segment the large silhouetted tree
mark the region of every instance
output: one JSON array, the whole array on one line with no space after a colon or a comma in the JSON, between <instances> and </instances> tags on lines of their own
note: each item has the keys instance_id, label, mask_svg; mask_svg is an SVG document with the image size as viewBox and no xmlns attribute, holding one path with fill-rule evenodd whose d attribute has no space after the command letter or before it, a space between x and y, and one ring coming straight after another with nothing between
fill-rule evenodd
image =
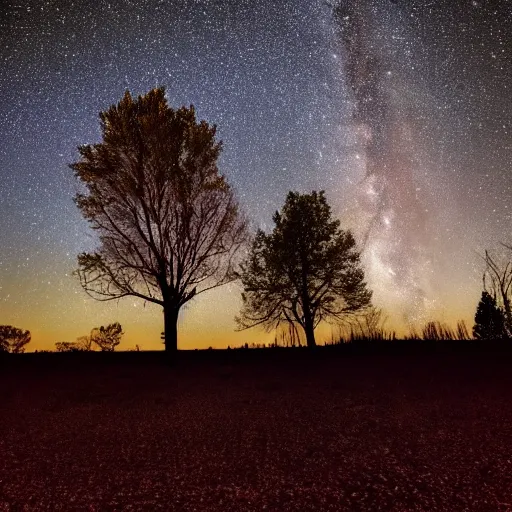
<instances>
[{"instance_id":1,"label":"large silhouetted tree","mask_svg":"<svg viewBox=\"0 0 512 512\"><path fill-rule=\"evenodd\" d=\"M502 339L507 337L507 334L505 324L505 316L503 312L498 306L494 297L487 292L483 291L475 316L475 324L473 328L473 334L476 339Z\"/></svg>"},{"instance_id":2,"label":"large silhouetted tree","mask_svg":"<svg viewBox=\"0 0 512 512\"><path fill-rule=\"evenodd\" d=\"M24 330L8 325L2 325L0 328L0 352L21 353L25 352L25 347L31 340L31 334L29 330L22 331Z\"/></svg>"},{"instance_id":3,"label":"large silhouetted tree","mask_svg":"<svg viewBox=\"0 0 512 512\"><path fill-rule=\"evenodd\" d=\"M304 329L307 345L312 348L316 345L314 330L322 320L343 318L348 314L362 310L370 305L371 293L366 287L363 271L360 266L360 259L352 233L341 230L339 221L332 218L330 208L323 193L302 194L290 192L281 211L274 214L275 229L269 235L260 230L257 232L247 259L242 265L240 275L244 290L242 295L243 307L238 322L241 329L263 324L267 329L277 328L282 322L298 324Z\"/></svg>"},{"instance_id":4,"label":"large silhouetted tree","mask_svg":"<svg viewBox=\"0 0 512 512\"><path fill-rule=\"evenodd\" d=\"M177 349L177 321L180 308L197 295L234 279L233 256L246 237L246 225L231 187L218 170L217 161L222 145L216 139L216 128L203 121L197 123L194 107L175 110L167 105L164 88L159 88L135 99L127 92L121 101L100 114L102 135L102 143L79 147L80 161L70 165L88 192L76 195L76 204L99 235L100 245L96 252L79 254L77 274L84 289L98 300L109 300L132 296L163 306L164 313L165 349L171 356Z\"/></svg>"}]
</instances>

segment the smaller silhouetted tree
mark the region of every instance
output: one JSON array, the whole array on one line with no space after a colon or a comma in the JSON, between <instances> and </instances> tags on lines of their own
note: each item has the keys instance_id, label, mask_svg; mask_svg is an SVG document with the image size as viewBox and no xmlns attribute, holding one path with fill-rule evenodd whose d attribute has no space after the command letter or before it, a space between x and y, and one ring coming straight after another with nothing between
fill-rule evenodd
<instances>
[{"instance_id":1,"label":"smaller silhouetted tree","mask_svg":"<svg viewBox=\"0 0 512 512\"><path fill-rule=\"evenodd\" d=\"M102 326L98 328L93 329L90 336L92 340L102 351L107 352L113 352L118 344L119 345L121 337L123 334L121 325L117 322L105 326L107 327Z\"/></svg>"},{"instance_id":2,"label":"smaller silhouetted tree","mask_svg":"<svg viewBox=\"0 0 512 512\"><path fill-rule=\"evenodd\" d=\"M483 291L475 316L475 324L473 328L473 334L476 339L501 339L506 338L505 316L502 310L497 306L496 299L487 292Z\"/></svg>"},{"instance_id":3,"label":"smaller silhouetted tree","mask_svg":"<svg viewBox=\"0 0 512 512\"><path fill-rule=\"evenodd\" d=\"M241 265L240 277L243 287L242 299L243 307L237 321L241 329L262 325L271 330L291 323L303 328L308 348L316 347L315 330L321 321L342 321L352 314L359 313L371 306L371 292L367 289L355 240L350 232L341 229L339 221L333 218L324 193L314 191L310 194L289 193L282 209L273 216L275 227L269 235L258 229L246 260Z\"/></svg>"},{"instance_id":4,"label":"smaller silhouetted tree","mask_svg":"<svg viewBox=\"0 0 512 512\"><path fill-rule=\"evenodd\" d=\"M18 353L22 353L25 351L25 347L31 340L31 335L28 330L24 331L21 329L8 325L0 326L0 352Z\"/></svg>"}]
</instances>

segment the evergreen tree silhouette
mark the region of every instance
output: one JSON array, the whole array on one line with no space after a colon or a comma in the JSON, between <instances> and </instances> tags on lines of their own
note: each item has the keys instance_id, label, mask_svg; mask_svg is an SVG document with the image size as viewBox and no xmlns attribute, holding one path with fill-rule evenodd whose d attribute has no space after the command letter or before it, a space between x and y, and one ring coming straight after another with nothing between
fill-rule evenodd
<instances>
[{"instance_id":1,"label":"evergreen tree silhouette","mask_svg":"<svg viewBox=\"0 0 512 512\"><path fill-rule=\"evenodd\" d=\"M498 307L495 298L490 295L489 293L484 291L479 302L475 316L475 324L473 328L473 334L476 339L501 339L506 338L505 319L503 311Z\"/></svg>"}]
</instances>

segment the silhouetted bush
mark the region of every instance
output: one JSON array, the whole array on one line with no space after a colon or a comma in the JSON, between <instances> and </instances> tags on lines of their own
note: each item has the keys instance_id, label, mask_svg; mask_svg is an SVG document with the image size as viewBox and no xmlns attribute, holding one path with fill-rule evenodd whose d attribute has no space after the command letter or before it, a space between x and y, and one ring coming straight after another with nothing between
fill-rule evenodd
<instances>
[{"instance_id":1,"label":"silhouetted bush","mask_svg":"<svg viewBox=\"0 0 512 512\"><path fill-rule=\"evenodd\" d=\"M101 351L108 352L113 352L118 344L119 345L121 338L123 334L121 324L116 322L105 326L107 327L102 326L98 328L93 329L90 336L93 342L99 347Z\"/></svg>"},{"instance_id":2,"label":"silhouetted bush","mask_svg":"<svg viewBox=\"0 0 512 512\"><path fill-rule=\"evenodd\" d=\"M55 346L57 352L82 352L86 351L85 349L81 347L78 343L72 342L57 342L56 341Z\"/></svg>"},{"instance_id":3,"label":"silhouetted bush","mask_svg":"<svg viewBox=\"0 0 512 512\"><path fill-rule=\"evenodd\" d=\"M8 353L22 353L25 351L25 347L31 340L31 336L30 331L21 329L8 325L2 325L0 328L0 351Z\"/></svg>"}]
</instances>

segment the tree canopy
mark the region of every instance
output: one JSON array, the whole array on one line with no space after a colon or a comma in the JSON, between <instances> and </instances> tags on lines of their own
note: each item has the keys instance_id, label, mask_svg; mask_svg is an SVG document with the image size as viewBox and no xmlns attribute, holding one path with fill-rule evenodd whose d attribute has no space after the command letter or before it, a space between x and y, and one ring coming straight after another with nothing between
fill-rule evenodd
<instances>
[{"instance_id":1,"label":"tree canopy","mask_svg":"<svg viewBox=\"0 0 512 512\"><path fill-rule=\"evenodd\" d=\"M234 280L233 258L246 236L246 223L232 189L217 167L217 162L222 146L216 139L216 128L203 121L197 123L194 107L174 109L168 106L163 88L157 88L135 99L127 91L121 101L100 114L102 143L79 147L80 160L70 166L87 191L76 196L76 203L82 214L99 234L100 245L96 252L79 254L77 274L85 291L98 300L109 300L132 296L163 306L164 312L165 347L171 354L177 350L177 321L180 308L198 294Z\"/></svg>"},{"instance_id":2,"label":"tree canopy","mask_svg":"<svg viewBox=\"0 0 512 512\"><path fill-rule=\"evenodd\" d=\"M22 331L24 330L8 325L2 325L0 328L0 352L21 353L25 352L25 347L31 340L31 334L29 330Z\"/></svg>"},{"instance_id":3,"label":"tree canopy","mask_svg":"<svg viewBox=\"0 0 512 512\"><path fill-rule=\"evenodd\" d=\"M283 322L299 324L304 330L308 346L312 347L316 345L314 330L322 320L339 320L350 314L370 306L371 294L364 281L364 273L360 265L360 257L351 232L340 230L340 221L333 219L323 191L309 194L290 192L281 211L273 216L275 227L269 235L258 229L247 258L241 265L240 276L244 291L242 295L243 307L237 320L241 329L263 324L268 329L276 328Z\"/></svg>"},{"instance_id":4,"label":"tree canopy","mask_svg":"<svg viewBox=\"0 0 512 512\"><path fill-rule=\"evenodd\" d=\"M118 344L119 345L121 338L123 334L121 325L117 322L105 326L101 326L92 330L91 335L91 340L104 352L113 352Z\"/></svg>"}]
</instances>

